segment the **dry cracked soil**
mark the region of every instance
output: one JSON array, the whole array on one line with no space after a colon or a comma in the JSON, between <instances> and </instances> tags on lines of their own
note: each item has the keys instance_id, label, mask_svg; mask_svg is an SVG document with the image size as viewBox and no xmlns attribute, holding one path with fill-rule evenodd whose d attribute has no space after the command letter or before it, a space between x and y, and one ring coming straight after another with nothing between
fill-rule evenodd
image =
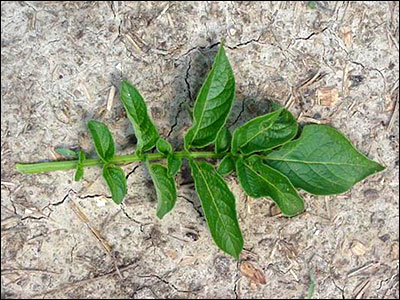
<instances>
[{"instance_id":1,"label":"dry cracked soil","mask_svg":"<svg viewBox=\"0 0 400 300\"><path fill-rule=\"evenodd\" d=\"M399 2L341 2L313 1L285 2L111 2L8 1L1 4L1 298L303 298L310 295L315 298L399 298L399 131L398 127L399 67ZM54 151L55 147L81 147L91 156L95 155L86 126L88 119L104 121L113 132L120 154L133 153L135 146L133 131L117 95L121 80L127 78L139 88L161 133L178 148L182 148L182 137L191 123L186 108L192 105L223 37L237 82L236 101L228 125L232 128L268 111L272 100L288 107L301 123L327 123L341 130L362 152L386 166L386 170L366 179L344 194L326 197L302 193L307 204L306 212L291 219L281 216L269 199L247 199L234 176L226 178L237 199L239 220L245 240L245 248L238 262L219 251L212 241L186 165L178 176L179 196L175 210L160 221L155 217L156 195L148 173L142 164L135 163L123 167L127 175L128 194L122 206L113 205L98 168L87 169L84 180L77 183L73 181L73 171L31 175L18 174L14 163L61 159Z\"/></svg>"}]
</instances>

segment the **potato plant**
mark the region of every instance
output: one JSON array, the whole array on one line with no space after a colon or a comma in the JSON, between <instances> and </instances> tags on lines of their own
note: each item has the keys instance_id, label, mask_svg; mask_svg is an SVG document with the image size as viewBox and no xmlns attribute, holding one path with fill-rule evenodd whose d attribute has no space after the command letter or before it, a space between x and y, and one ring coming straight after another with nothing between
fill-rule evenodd
<instances>
[{"instance_id":1,"label":"potato plant","mask_svg":"<svg viewBox=\"0 0 400 300\"><path fill-rule=\"evenodd\" d=\"M329 195L342 193L348 190L355 184L370 175L383 170L383 166L371 160L357 150L345 136L333 127L326 125L304 125L298 138L298 125L296 120L287 109L280 107L269 113L255 118L237 128L231 133L225 125L235 99L235 77L222 43L212 67L196 98L193 110L193 123L184 136L184 151L175 151L169 142L161 136L148 112L145 102L136 87L126 81L122 82L120 96L128 117L132 123L137 140L136 150L132 155L117 156L112 135L106 125L98 121L88 121L88 126L98 158L87 158L82 150L77 153L67 149L58 150L62 154L75 159L69 160L35 163L18 163L15 168L22 173L35 173L75 169L75 180L80 180L84 175L84 167L101 166L103 177L109 188L113 200L117 205L122 202L127 192L126 177L120 165L141 161L145 163L154 183L158 199L157 216L161 219L174 208L177 198L176 175L180 170L183 158L188 160L197 193L213 240L221 250L238 259L243 247L243 239L237 217L235 197L223 177L235 172L241 186L247 195L254 198L271 198L285 216L291 217L302 213L305 209L304 201L296 190L301 189L315 195ZM201 149L212 144L216 145L214 151L201 151ZM220 160L216 168L204 159ZM158 151L149 153L154 147Z\"/></svg>"}]
</instances>

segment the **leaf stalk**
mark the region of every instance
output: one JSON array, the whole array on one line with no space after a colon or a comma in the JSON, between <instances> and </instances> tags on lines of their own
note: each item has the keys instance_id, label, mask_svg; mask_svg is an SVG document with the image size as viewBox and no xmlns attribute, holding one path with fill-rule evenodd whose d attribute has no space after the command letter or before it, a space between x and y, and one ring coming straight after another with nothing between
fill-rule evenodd
<instances>
[{"instance_id":1,"label":"leaf stalk","mask_svg":"<svg viewBox=\"0 0 400 300\"><path fill-rule=\"evenodd\" d=\"M63 160L61 161L40 162L34 163L17 163L16 168L19 172L28 174L37 173L43 173L62 170L76 169L79 160ZM117 165L123 165L135 162L167 159L165 154L159 153L145 153L140 155L134 154L132 155L116 156L110 159L109 163ZM228 153L217 153L208 151L198 152L181 151L179 152L175 152L176 157L189 159L204 158L215 159L222 158ZM91 167L104 165L104 162L99 158L94 158L90 159L86 159L82 164L83 167Z\"/></svg>"}]
</instances>

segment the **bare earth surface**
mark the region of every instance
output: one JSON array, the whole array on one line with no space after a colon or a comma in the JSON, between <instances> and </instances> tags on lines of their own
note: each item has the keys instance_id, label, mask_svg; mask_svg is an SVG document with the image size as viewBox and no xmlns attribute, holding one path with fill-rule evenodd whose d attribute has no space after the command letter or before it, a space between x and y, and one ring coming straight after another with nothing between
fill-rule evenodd
<instances>
[{"instance_id":1,"label":"bare earth surface","mask_svg":"<svg viewBox=\"0 0 400 300\"><path fill-rule=\"evenodd\" d=\"M100 297L125 298L297 298L306 297L310 286L315 285L314 298L399 298L399 159L398 99L399 89L399 5L395 2L315 2L280 3L214 2L62 2L2 2L1 8L1 298L93 298ZM236 102L229 121L231 128L268 111L271 99L288 106L301 123L327 123L341 130L363 153L387 166L386 170L368 178L345 194L329 197L304 195L307 205L307 212L290 220L277 214L269 199L250 200L245 197L234 175L227 179L237 199L239 218L245 240L245 249L239 263L220 252L211 240L186 164L177 178L180 186L176 209L161 221L156 218L156 194L147 171L141 163L123 167L128 177L128 195L123 206L113 205L98 168L87 169L83 182L74 183L72 171L25 175L15 172L14 163L61 159L54 152L54 147L81 147L90 155L95 155L85 122L93 118L105 122L113 132L120 154L132 153L135 148L132 128L122 108L118 93L120 81L126 78L136 85L144 96L160 132L178 148L182 148L182 137L191 123L185 107L193 105L196 94L210 67L222 38L226 39L227 54L232 64L237 81Z\"/></svg>"}]
</instances>

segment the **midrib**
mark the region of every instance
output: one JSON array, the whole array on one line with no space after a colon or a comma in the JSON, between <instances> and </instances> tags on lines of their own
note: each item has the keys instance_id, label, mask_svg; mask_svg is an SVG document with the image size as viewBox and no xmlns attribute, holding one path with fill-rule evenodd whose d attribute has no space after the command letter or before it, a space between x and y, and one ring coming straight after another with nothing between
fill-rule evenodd
<instances>
[{"instance_id":1,"label":"midrib","mask_svg":"<svg viewBox=\"0 0 400 300\"><path fill-rule=\"evenodd\" d=\"M217 211L218 215L218 217L221 221L225 229L226 228L227 228L226 224L221 217L221 214L216 203L212 193L202 172L200 168L196 165L203 180L205 184L209 194ZM228 235L231 236L231 233L227 230Z\"/></svg>"},{"instance_id":2,"label":"midrib","mask_svg":"<svg viewBox=\"0 0 400 300\"><path fill-rule=\"evenodd\" d=\"M292 162L306 164L314 164L333 165L341 165L352 166L363 167L367 167L366 165L349 163L331 162L310 161L302 160L287 159L281 158L271 158L267 157L264 159L269 160L287 162Z\"/></svg>"},{"instance_id":3,"label":"midrib","mask_svg":"<svg viewBox=\"0 0 400 300\"><path fill-rule=\"evenodd\" d=\"M267 182L275 188L278 192L280 194L283 196L284 196L283 192L281 192L279 188L266 178L257 173L252 167L251 169L251 166L247 164L243 161L244 164L255 174L256 174L256 176L262 179ZM268 196L272 197L269 195L268 195Z\"/></svg>"},{"instance_id":4,"label":"midrib","mask_svg":"<svg viewBox=\"0 0 400 300\"><path fill-rule=\"evenodd\" d=\"M201 114L198 122L195 123L196 127L195 131L193 135L192 141L190 142L190 146L196 137L200 129L200 125L204 115L206 109L205 108L207 104L207 101L210 90L210 88L209 88L206 95L207 96L205 102L204 100L204 105L203 105ZM212 73L211 79L210 82L210 87L213 79L215 71L214 66L213 66L211 71ZM215 65L216 67L216 63L219 58L219 52L218 55L215 59ZM200 89L199 96L201 92L201 90Z\"/></svg>"},{"instance_id":5,"label":"midrib","mask_svg":"<svg viewBox=\"0 0 400 300\"><path fill-rule=\"evenodd\" d=\"M265 128L256 134L248 140L242 145L239 147L243 148L247 145L253 140L261 134L270 129L273 125L277 119L280 115L280 112L277 117L275 117L271 123L267 128Z\"/></svg>"}]
</instances>

